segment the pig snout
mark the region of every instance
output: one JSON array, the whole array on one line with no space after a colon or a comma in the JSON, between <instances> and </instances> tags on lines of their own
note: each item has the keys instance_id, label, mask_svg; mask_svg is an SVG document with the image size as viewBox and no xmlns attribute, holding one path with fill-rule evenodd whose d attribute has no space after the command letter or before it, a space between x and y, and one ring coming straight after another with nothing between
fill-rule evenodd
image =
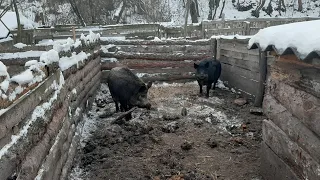
<instances>
[{"instance_id":1,"label":"pig snout","mask_svg":"<svg viewBox=\"0 0 320 180\"><path fill-rule=\"evenodd\" d=\"M140 108L145 108L149 110L151 109L151 104L150 103L146 103L144 104L138 104L137 106Z\"/></svg>"},{"instance_id":2,"label":"pig snout","mask_svg":"<svg viewBox=\"0 0 320 180\"><path fill-rule=\"evenodd\" d=\"M149 111L151 109L151 105L152 104L148 103L147 102L146 107Z\"/></svg>"},{"instance_id":3,"label":"pig snout","mask_svg":"<svg viewBox=\"0 0 320 180\"><path fill-rule=\"evenodd\" d=\"M206 74L197 74L197 79L201 80L205 80L208 79L208 75Z\"/></svg>"}]
</instances>

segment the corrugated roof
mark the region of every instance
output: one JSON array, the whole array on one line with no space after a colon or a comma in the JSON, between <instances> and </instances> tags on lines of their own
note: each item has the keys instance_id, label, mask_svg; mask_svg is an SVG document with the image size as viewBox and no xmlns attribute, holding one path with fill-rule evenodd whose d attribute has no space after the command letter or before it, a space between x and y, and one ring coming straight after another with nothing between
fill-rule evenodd
<instances>
[{"instance_id":1,"label":"corrugated roof","mask_svg":"<svg viewBox=\"0 0 320 180\"><path fill-rule=\"evenodd\" d=\"M320 27L320 20L315 20L313 21L308 21L292 23L281 25L269 27L262 29L250 39L248 45L248 49L254 49L259 48L263 51L274 51L280 55L294 54L301 60L307 60L315 58L320 58L320 35L319 31Z\"/></svg>"},{"instance_id":2,"label":"corrugated roof","mask_svg":"<svg viewBox=\"0 0 320 180\"><path fill-rule=\"evenodd\" d=\"M274 51L279 55L287 55L294 54L298 59L303 60L311 60L315 58L319 58L320 60L320 51L312 51L308 54L307 55L299 53L296 48L292 47L288 47L285 49L284 50L278 49L273 45L269 45L264 49L260 49L263 51ZM260 47L258 43L254 43L249 49L256 49Z\"/></svg>"}]
</instances>

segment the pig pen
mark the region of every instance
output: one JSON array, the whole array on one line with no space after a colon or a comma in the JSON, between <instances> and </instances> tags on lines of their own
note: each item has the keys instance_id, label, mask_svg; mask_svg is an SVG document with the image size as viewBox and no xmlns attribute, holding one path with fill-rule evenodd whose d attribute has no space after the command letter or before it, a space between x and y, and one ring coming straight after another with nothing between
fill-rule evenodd
<instances>
[{"instance_id":1,"label":"pig pen","mask_svg":"<svg viewBox=\"0 0 320 180\"><path fill-rule=\"evenodd\" d=\"M261 123L265 116L250 114L250 110L253 106L251 102L244 104L234 102L239 97L238 93L225 87L220 80L217 90L211 90L209 99L199 95L199 87L195 81L190 82L173 82L169 83L163 82L156 83L149 89L148 97L152 105L151 110L137 109L132 113L133 119L129 121L116 124L112 123L121 113L115 113L115 107L106 84L102 83L93 103L92 110L86 114L84 127L82 133L81 143L74 161L73 167L68 179L74 180L79 179L101 180L106 179L114 180L119 179L176 179L214 179L228 179L232 180L249 179L263 179L259 174L259 151L261 139Z\"/></svg>"}]
</instances>

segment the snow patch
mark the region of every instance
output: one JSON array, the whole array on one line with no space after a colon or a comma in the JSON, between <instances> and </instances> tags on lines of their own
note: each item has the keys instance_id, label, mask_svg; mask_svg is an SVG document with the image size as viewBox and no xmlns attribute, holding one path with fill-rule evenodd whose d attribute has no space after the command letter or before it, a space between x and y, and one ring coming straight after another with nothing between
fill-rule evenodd
<instances>
[{"instance_id":1,"label":"snow patch","mask_svg":"<svg viewBox=\"0 0 320 180\"><path fill-rule=\"evenodd\" d=\"M90 30L89 35L85 36L82 32L80 39L80 40L84 41L85 44L88 45L92 43L95 43L100 40L100 34L98 33L96 34L92 32L94 31Z\"/></svg>"},{"instance_id":2,"label":"snow patch","mask_svg":"<svg viewBox=\"0 0 320 180\"><path fill-rule=\"evenodd\" d=\"M54 62L58 62L59 60L59 54L56 50L52 49L47 52L43 53L40 57L40 62L42 62L46 64L47 65L48 65Z\"/></svg>"},{"instance_id":3,"label":"snow patch","mask_svg":"<svg viewBox=\"0 0 320 180\"><path fill-rule=\"evenodd\" d=\"M101 58L101 62L118 62L117 58Z\"/></svg>"},{"instance_id":4,"label":"snow patch","mask_svg":"<svg viewBox=\"0 0 320 180\"><path fill-rule=\"evenodd\" d=\"M71 51L71 48L74 44L74 40L69 37L70 38L67 38L66 42L60 42L58 41L53 43L53 50L57 51L58 52L62 52L62 51L66 52Z\"/></svg>"},{"instance_id":5,"label":"snow patch","mask_svg":"<svg viewBox=\"0 0 320 180\"><path fill-rule=\"evenodd\" d=\"M18 43L13 46L19 49L21 49L27 46L29 45L27 45L22 43Z\"/></svg>"},{"instance_id":6,"label":"snow patch","mask_svg":"<svg viewBox=\"0 0 320 180\"><path fill-rule=\"evenodd\" d=\"M60 69L63 71L69 68L75 64L77 64L77 68L79 65L78 63L81 61L82 62L90 56L90 53L86 54L86 53L82 51L78 54L75 53L77 52L73 52L71 57L64 57L60 58L59 65Z\"/></svg>"},{"instance_id":7,"label":"snow patch","mask_svg":"<svg viewBox=\"0 0 320 180\"><path fill-rule=\"evenodd\" d=\"M4 63L0 61L0 76L7 76L8 79L9 77L9 75L7 71L7 67L3 64Z\"/></svg>"},{"instance_id":8,"label":"snow patch","mask_svg":"<svg viewBox=\"0 0 320 180\"><path fill-rule=\"evenodd\" d=\"M0 85L2 90L6 93L8 89L9 85L9 83L10 83L8 79L4 80L2 83L1 81L1 85Z\"/></svg>"},{"instance_id":9,"label":"snow patch","mask_svg":"<svg viewBox=\"0 0 320 180\"><path fill-rule=\"evenodd\" d=\"M47 51L25 51L27 52L23 52L9 53L1 53L0 55L0 59L19 59L33 57L39 57L44 53Z\"/></svg>"},{"instance_id":10,"label":"snow patch","mask_svg":"<svg viewBox=\"0 0 320 180\"><path fill-rule=\"evenodd\" d=\"M117 36L113 37L100 37L100 40L103 41L111 41L109 42L116 41L124 41L126 39L125 36Z\"/></svg>"},{"instance_id":11,"label":"snow patch","mask_svg":"<svg viewBox=\"0 0 320 180\"><path fill-rule=\"evenodd\" d=\"M20 85L22 85L30 83L33 79L34 77L31 70L29 69L17 75L13 76L10 80L13 82L15 82L19 84Z\"/></svg>"},{"instance_id":12,"label":"snow patch","mask_svg":"<svg viewBox=\"0 0 320 180\"><path fill-rule=\"evenodd\" d=\"M237 35L221 35L216 36L214 35L210 37L213 39L249 39L253 37L254 36L246 36L235 34Z\"/></svg>"},{"instance_id":13,"label":"snow patch","mask_svg":"<svg viewBox=\"0 0 320 180\"><path fill-rule=\"evenodd\" d=\"M29 67L33 65L37 65L39 63L38 60L29 60L31 61L28 61L25 63L25 67Z\"/></svg>"}]
</instances>

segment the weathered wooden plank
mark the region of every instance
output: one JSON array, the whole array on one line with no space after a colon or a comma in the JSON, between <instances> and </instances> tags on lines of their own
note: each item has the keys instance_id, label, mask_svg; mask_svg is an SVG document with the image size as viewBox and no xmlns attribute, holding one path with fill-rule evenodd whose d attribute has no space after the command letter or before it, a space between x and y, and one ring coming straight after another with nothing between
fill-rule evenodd
<instances>
[{"instance_id":1,"label":"weathered wooden plank","mask_svg":"<svg viewBox=\"0 0 320 180\"><path fill-rule=\"evenodd\" d=\"M251 61L243 59L240 59L240 57L236 58L232 57L233 56L228 57L223 54L222 54L219 60L224 63L227 64L228 64L244 69L258 73L259 73L259 65L257 61Z\"/></svg>"},{"instance_id":2,"label":"weathered wooden plank","mask_svg":"<svg viewBox=\"0 0 320 180\"><path fill-rule=\"evenodd\" d=\"M320 99L302 90L296 88L273 78L270 78L268 82L268 90L275 98L277 100L281 102L283 106L287 108L291 113L302 121L309 128L319 136L320 136ZM271 76L274 77L274 75Z\"/></svg>"},{"instance_id":3,"label":"weathered wooden plank","mask_svg":"<svg viewBox=\"0 0 320 180\"><path fill-rule=\"evenodd\" d=\"M106 45L110 44L119 45L206 45L210 44L211 39L197 40L184 40L180 39L174 40L163 40L159 41L145 40L115 40L109 39L111 40L106 39L102 39L101 41L101 45Z\"/></svg>"},{"instance_id":4,"label":"weathered wooden plank","mask_svg":"<svg viewBox=\"0 0 320 180\"><path fill-rule=\"evenodd\" d=\"M271 69L272 73L275 77L273 78L276 78L287 83L296 88L302 90L315 96L319 98L320 98L320 66L319 66L315 64L304 63L304 62L300 60L294 55L290 56L286 55L278 58L276 58L278 59L271 64L273 65Z\"/></svg>"},{"instance_id":5,"label":"weathered wooden plank","mask_svg":"<svg viewBox=\"0 0 320 180\"><path fill-rule=\"evenodd\" d=\"M271 95L267 93L264 98L263 105L264 112L268 118L272 120L274 124L275 124L290 137L290 139L294 141L302 148L307 152L318 162L320 162L320 138L317 136L309 129L298 119L294 116Z\"/></svg>"},{"instance_id":6,"label":"weathered wooden plank","mask_svg":"<svg viewBox=\"0 0 320 180\"><path fill-rule=\"evenodd\" d=\"M242 53L247 55L249 60L253 59L257 60L257 58L253 58L259 56L259 51L258 49L254 49L250 50L247 48L247 44L241 43L236 43L228 42L229 41L221 43L221 49L233 52L235 53L230 55L238 55L237 53ZM249 55L253 55L253 57L251 56ZM237 56L233 56L235 57Z\"/></svg>"},{"instance_id":7,"label":"weathered wooden plank","mask_svg":"<svg viewBox=\"0 0 320 180\"><path fill-rule=\"evenodd\" d=\"M251 71L250 71L236 67L237 66L231 66L227 64L221 63L222 67L221 79L228 82L227 85L236 89L240 90L246 94L251 96L255 96L258 84L257 78L258 74ZM251 79L254 78L256 79Z\"/></svg>"},{"instance_id":8,"label":"weathered wooden plank","mask_svg":"<svg viewBox=\"0 0 320 180\"><path fill-rule=\"evenodd\" d=\"M147 53L173 53L178 52L191 53L195 52L206 53L212 53L214 49L212 46L213 45L191 45L165 45L117 45L117 48L121 51L128 52Z\"/></svg>"},{"instance_id":9,"label":"weathered wooden plank","mask_svg":"<svg viewBox=\"0 0 320 180\"><path fill-rule=\"evenodd\" d=\"M221 49L220 51L221 55L223 55L227 57L243 60L251 61L257 63L258 65L259 61L259 53L258 55L254 55L247 52L249 51L242 52L230 50Z\"/></svg>"},{"instance_id":10,"label":"weathered wooden plank","mask_svg":"<svg viewBox=\"0 0 320 180\"><path fill-rule=\"evenodd\" d=\"M306 152L294 142L278 127L271 121L267 120L264 120L262 129L263 131L262 136L265 143L283 160L294 170L298 177L301 177L301 179L310 179L315 180L320 179L320 175L319 171L320 167L319 163L316 161Z\"/></svg>"},{"instance_id":11,"label":"weathered wooden plank","mask_svg":"<svg viewBox=\"0 0 320 180\"><path fill-rule=\"evenodd\" d=\"M263 142L262 141L261 150L261 165L260 169L261 174L265 180L299 180L302 178L297 177L293 169L292 169L281 159Z\"/></svg>"},{"instance_id":12,"label":"weathered wooden plank","mask_svg":"<svg viewBox=\"0 0 320 180\"><path fill-rule=\"evenodd\" d=\"M240 76L246 78L249 80L253 81L258 83L259 81L259 73L255 72L256 71L251 71L247 69L242 68L237 66L235 66L222 62L221 61L222 69L222 73L225 73L232 74L230 73L237 74L237 76Z\"/></svg>"},{"instance_id":13,"label":"weathered wooden plank","mask_svg":"<svg viewBox=\"0 0 320 180\"><path fill-rule=\"evenodd\" d=\"M101 52L101 57L113 57L119 59L138 59L157 60L169 60L173 61L190 60L199 60L205 58L214 56L213 55L213 51L211 54L205 53L199 53L193 52L195 53L186 54L182 52L176 53L136 53L119 51L115 53Z\"/></svg>"},{"instance_id":14,"label":"weathered wooden plank","mask_svg":"<svg viewBox=\"0 0 320 180\"><path fill-rule=\"evenodd\" d=\"M260 76L258 90L255 99L254 106L259 107L263 106L262 105L263 98L265 90L266 83L267 71L267 53L260 50L259 63L259 72Z\"/></svg>"},{"instance_id":15,"label":"weathered wooden plank","mask_svg":"<svg viewBox=\"0 0 320 180\"><path fill-rule=\"evenodd\" d=\"M194 67L188 67L184 68L180 68L164 69L153 68L145 69L132 69L132 72L138 75L141 79L153 81L164 81L168 80L168 81L172 80L187 79L194 79L194 76L195 72L193 68ZM109 70L103 70L101 80L105 83L109 72Z\"/></svg>"},{"instance_id":16,"label":"weathered wooden plank","mask_svg":"<svg viewBox=\"0 0 320 180\"><path fill-rule=\"evenodd\" d=\"M125 66L131 69L136 69L155 68L176 68L193 67L193 63L198 62L198 61L155 61L130 59L128 60L122 60L115 62L102 62L101 65L101 69L104 70L109 70L115 67L120 66Z\"/></svg>"}]
</instances>

